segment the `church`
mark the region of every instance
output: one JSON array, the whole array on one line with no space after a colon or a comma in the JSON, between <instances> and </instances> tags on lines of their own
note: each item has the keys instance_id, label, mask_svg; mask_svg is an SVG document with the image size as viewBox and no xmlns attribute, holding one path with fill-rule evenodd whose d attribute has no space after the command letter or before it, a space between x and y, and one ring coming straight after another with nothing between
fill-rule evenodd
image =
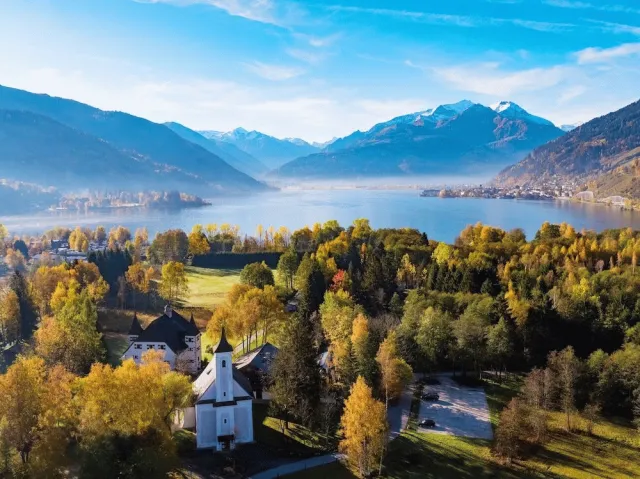
<instances>
[{"instance_id":1,"label":"church","mask_svg":"<svg viewBox=\"0 0 640 479\"><path fill-rule=\"evenodd\" d=\"M220 341L215 348L212 360L194 383L196 440L198 449L215 449L219 451L233 449L238 444L253 442L253 418L252 409L253 391L249 380L233 366L232 360L233 348L228 342L223 327Z\"/></svg>"}]
</instances>

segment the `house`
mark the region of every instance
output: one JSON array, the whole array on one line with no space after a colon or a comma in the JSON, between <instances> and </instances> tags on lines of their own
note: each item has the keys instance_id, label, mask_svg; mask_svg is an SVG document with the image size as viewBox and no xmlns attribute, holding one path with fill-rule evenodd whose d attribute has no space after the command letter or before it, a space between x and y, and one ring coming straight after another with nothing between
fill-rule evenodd
<instances>
[{"instance_id":1,"label":"house","mask_svg":"<svg viewBox=\"0 0 640 479\"><path fill-rule=\"evenodd\" d=\"M164 352L164 359L170 366L172 370L178 370L186 373L197 374L201 367L201 334L196 325L193 316L188 320L175 311L167 305L163 314L148 325L146 329L142 328L135 313L129 332L129 347L122 356L123 360L132 359L139 365L145 352L153 349Z\"/></svg>"},{"instance_id":2,"label":"house","mask_svg":"<svg viewBox=\"0 0 640 479\"><path fill-rule=\"evenodd\" d=\"M202 449L231 450L238 444L253 442L253 420L252 407L253 393L250 382L233 366L232 359L233 348L228 342L223 328L220 341L215 348L212 360L194 383L195 405L195 424L197 448Z\"/></svg>"},{"instance_id":3,"label":"house","mask_svg":"<svg viewBox=\"0 0 640 479\"><path fill-rule=\"evenodd\" d=\"M241 372L249 381L257 399L263 399L263 394L265 387L265 383L270 373L272 364L278 352L278 348L267 342L261 346L237 358L234 364L237 370ZM265 396L264 399L270 399Z\"/></svg>"}]
</instances>

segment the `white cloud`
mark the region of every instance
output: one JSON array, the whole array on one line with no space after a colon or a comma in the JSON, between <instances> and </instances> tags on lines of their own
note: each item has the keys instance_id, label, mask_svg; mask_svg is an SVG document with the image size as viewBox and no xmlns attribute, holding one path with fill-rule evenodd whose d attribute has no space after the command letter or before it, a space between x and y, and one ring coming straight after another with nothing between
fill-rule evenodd
<instances>
[{"instance_id":1,"label":"white cloud","mask_svg":"<svg viewBox=\"0 0 640 479\"><path fill-rule=\"evenodd\" d=\"M326 54L315 51L304 50L302 49L291 48L286 50L286 53L293 58L311 64L315 64L319 63L326 58Z\"/></svg>"},{"instance_id":2,"label":"white cloud","mask_svg":"<svg viewBox=\"0 0 640 479\"><path fill-rule=\"evenodd\" d=\"M589 90L583 85L575 85L568 88L560 95L559 102L563 104L581 96Z\"/></svg>"},{"instance_id":3,"label":"white cloud","mask_svg":"<svg viewBox=\"0 0 640 479\"><path fill-rule=\"evenodd\" d=\"M199 4L208 5L225 11L230 15L245 18L254 21L281 26L285 26L292 23L296 23L304 14L301 8L296 4L292 2L288 2L271 0L133 0L139 3L163 3L184 6Z\"/></svg>"},{"instance_id":4,"label":"white cloud","mask_svg":"<svg viewBox=\"0 0 640 479\"><path fill-rule=\"evenodd\" d=\"M474 27L508 25L513 25L528 29L545 32L564 31L575 28L574 24L568 23L537 21L525 19L511 18L502 18L475 16L444 14L417 11L347 6L337 5L326 6L328 11L361 14L367 14L408 20L437 25L454 25L462 27Z\"/></svg>"},{"instance_id":5,"label":"white cloud","mask_svg":"<svg viewBox=\"0 0 640 479\"><path fill-rule=\"evenodd\" d=\"M426 71L431 71L438 78L453 89L487 95L502 97L522 92L543 90L559 84L565 80L570 74L570 68L563 66L555 66L548 68L538 68L516 71L504 71L497 62L480 64L445 67L428 67Z\"/></svg>"},{"instance_id":6,"label":"white cloud","mask_svg":"<svg viewBox=\"0 0 640 479\"><path fill-rule=\"evenodd\" d=\"M302 40L310 45L311 47L318 48L328 47L332 45L339 39L342 37L342 33L336 33L331 35L325 36L317 36L298 33L295 33L294 36Z\"/></svg>"},{"instance_id":7,"label":"white cloud","mask_svg":"<svg viewBox=\"0 0 640 479\"><path fill-rule=\"evenodd\" d=\"M623 5L609 4L598 4L581 1L567 0L545 0L544 3L551 6L570 9L589 9L601 11L625 13L631 13L640 14L640 9Z\"/></svg>"},{"instance_id":8,"label":"white cloud","mask_svg":"<svg viewBox=\"0 0 640 479\"><path fill-rule=\"evenodd\" d=\"M594 24L600 25L600 29L606 31L618 34L627 34L640 35L640 26L601 21L599 20L587 20Z\"/></svg>"},{"instance_id":9,"label":"white cloud","mask_svg":"<svg viewBox=\"0 0 640 479\"><path fill-rule=\"evenodd\" d=\"M599 48L595 47L587 48L576 53L577 60L579 64L598 63L605 63L617 58L621 58L640 54L640 43L627 43L615 47L607 48Z\"/></svg>"},{"instance_id":10,"label":"white cloud","mask_svg":"<svg viewBox=\"0 0 640 479\"><path fill-rule=\"evenodd\" d=\"M295 67L267 64L257 61L244 64L248 70L262 78L272 81L285 81L299 76L305 73L305 70Z\"/></svg>"}]
</instances>

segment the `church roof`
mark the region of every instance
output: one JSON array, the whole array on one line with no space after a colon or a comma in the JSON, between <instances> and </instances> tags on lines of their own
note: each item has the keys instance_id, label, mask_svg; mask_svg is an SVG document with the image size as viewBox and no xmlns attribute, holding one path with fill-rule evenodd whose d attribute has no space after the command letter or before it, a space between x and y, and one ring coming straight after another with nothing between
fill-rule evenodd
<instances>
[{"instance_id":1,"label":"church roof","mask_svg":"<svg viewBox=\"0 0 640 479\"><path fill-rule=\"evenodd\" d=\"M129 334L129 335L134 336L138 336L143 330L139 321L137 317L137 313L134 313L133 319L130 327Z\"/></svg>"},{"instance_id":2,"label":"church roof","mask_svg":"<svg viewBox=\"0 0 640 479\"><path fill-rule=\"evenodd\" d=\"M233 352L233 348L228 342L226 338L225 332L225 328L223 326L221 333L221 338L218 344L215 348L214 350L214 354L219 353L224 353Z\"/></svg>"},{"instance_id":3,"label":"church roof","mask_svg":"<svg viewBox=\"0 0 640 479\"><path fill-rule=\"evenodd\" d=\"M234 364L240 371L250 366L263 371L270 369L273 360L278 353L278 348L268 342L237 358Z\"/></svg>"},{"instance_id":4,"label":"church roof","mask_svg":"<svg viewBox=\"0 0 640 479\"><path fill-rule=\"evenodd\" d=\"M188 321L181 315L174 311L167 309L165 313L150 323L148 327L140 332L135 342L142 342L165 343L175 353L182 351L188 347L184 340L186 336L197 336L200 334L195 324Z\"/></svg>"}]
</instances>

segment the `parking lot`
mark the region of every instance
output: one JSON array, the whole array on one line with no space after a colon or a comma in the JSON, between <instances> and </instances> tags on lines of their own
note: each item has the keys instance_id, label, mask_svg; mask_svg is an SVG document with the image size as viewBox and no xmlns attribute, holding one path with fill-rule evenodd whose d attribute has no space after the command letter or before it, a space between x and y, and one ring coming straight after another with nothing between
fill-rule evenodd
<instances>
[{"instance_id":1,"label":"parking lot","mask_svg":"<svg viewBox=\"0 0 640 479\"><path fill-rule=\"evenodd\" d=\"M433 419L437 425L433 428L419 428L420 432L446 434L473 438L492 439L493 434L485 392L480 388L472 388L460 386L449 377L441 374L438 378L441 384L425 386L423 393L434 392L439 394L439 401L421 401L419 416L419 421L426 419Z\"/></svg>"}]
</instances>

